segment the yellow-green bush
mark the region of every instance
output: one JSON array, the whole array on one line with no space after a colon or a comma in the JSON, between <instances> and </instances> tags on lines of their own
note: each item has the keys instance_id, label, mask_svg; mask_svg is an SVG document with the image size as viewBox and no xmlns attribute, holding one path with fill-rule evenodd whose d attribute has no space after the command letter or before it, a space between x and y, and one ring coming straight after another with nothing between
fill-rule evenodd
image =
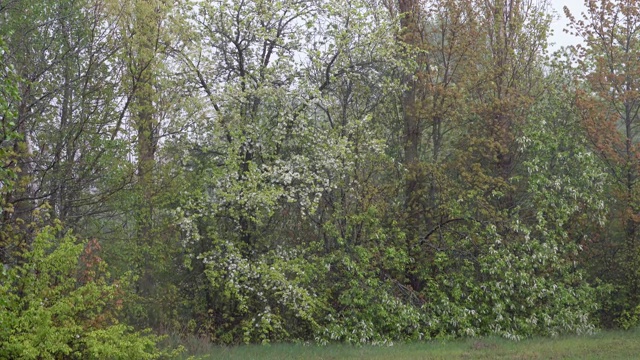
<instances>
[{"instance_id":1,"label":"yellow-green bush","mask_svg":"<svg viewBox=\"0 0 640 360\"><path fill-rule=\"evenodd\" d=\"M47 226L37 232L30 251L24 254L19 265L10 268L4 267L0 276L0 358L24 359L154 359L162 356L156 347L157 337L136 332L131 327L118 323L116 315L120 311L123 281L111 281L105 264L98 255L99 246L97 242L78 242L71 234L63 234L61 226Z\"/></svg>"}]
</instances>

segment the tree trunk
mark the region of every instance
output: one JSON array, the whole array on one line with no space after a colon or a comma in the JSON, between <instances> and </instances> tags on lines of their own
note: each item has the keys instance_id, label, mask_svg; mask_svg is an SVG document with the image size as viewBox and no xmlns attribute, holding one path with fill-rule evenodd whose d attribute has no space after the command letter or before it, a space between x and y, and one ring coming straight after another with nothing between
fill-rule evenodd
<instances>
[{"instance_id":1,"label":"tree trunk","mask_svg":"<svg viewBox=\"0 0 640 360\"><path fill-rule=\"evenodd\" d=\"M409 256L414 257L421 251L417 245L420 231L420 199L423 189L423 181L420 169L420 158L419 153L421 138L421 123L419 111L419 85L415 78L415 74L406 74L403 80L407 88L402 95L402 101L404 121L404 164L407 171L405 183L406 249ZM416 0L398 0L398 9L400 13L401 32L399 40L409 53L412 49L419 48L421 44L421 35L419 25L420 3ZM419 290L421 286L421 281L416 273L414 265L409 265L405 272L408 280L414 290Z\"/></svg>"}]
</instances>

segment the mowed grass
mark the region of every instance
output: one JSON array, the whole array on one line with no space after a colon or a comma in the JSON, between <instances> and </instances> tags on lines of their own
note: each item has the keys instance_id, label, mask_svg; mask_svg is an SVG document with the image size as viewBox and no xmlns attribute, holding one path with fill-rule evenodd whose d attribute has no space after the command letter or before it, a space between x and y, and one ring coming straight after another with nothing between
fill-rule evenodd
<instances>
[{"instance_id":1,"label":"mowed grass","mask_svg":"<svg viewBox=\"0 0 640 360\"><path fill-rule=\"evenodd\" d=\"M195 359L209 360L226 359L232 360L263 359L302 359L306 360L361 359L640 359L640 329L630 331L615 331L603 332L590 336L578 336L554 338L542 338L530 339L517 342L494 338L472 339L442 342L430 341L396 345L387 347L371 346L327 345L329 346L278 344L265 346L253 345L231 347L199 346Z\"/></svg>"}]
</instances>

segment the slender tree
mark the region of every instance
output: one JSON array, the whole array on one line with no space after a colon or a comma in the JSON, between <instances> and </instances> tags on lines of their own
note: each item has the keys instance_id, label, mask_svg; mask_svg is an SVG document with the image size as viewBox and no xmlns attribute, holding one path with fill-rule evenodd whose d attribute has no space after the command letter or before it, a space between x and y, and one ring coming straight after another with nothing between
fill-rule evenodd
<instances>
[{"instance_id":1,"label":"slender tree","mask_svg":"<svg viewBox=\"0 0 640 360\"><path fill-rule=\"evenodd\" d=\"M640 170L637 127L640 122L638 94L638 75L640 71L640 39L637 34L640 29L640 16L639 3L635 1L585 1L586 11L582 18L575 17L565 7L565 13L570 21L570 31L582 38L585 44L576 48L576 59L581 71L579 79L582 85L579 91L577 100L585 128L596 152L600 155L613 179L611 195L616 202L607 204L611 209L608 230L594 246L599 247L604 265L597 273L610 280L617 288L617 300L607 305L614 318L640 304L640 259L638 231L639 219L638 181ZM607 322L611 324L612 318L606 318Z\"/></svg>"}]
</instances>

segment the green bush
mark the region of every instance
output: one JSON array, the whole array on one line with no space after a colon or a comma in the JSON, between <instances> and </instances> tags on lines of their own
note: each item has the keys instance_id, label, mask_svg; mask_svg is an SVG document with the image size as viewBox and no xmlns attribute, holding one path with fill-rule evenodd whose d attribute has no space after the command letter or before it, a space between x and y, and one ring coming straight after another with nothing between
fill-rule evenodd
<instances>
[{"instance_id":1,"label":"green bush","mask_svg":"<svg viewBox=\"0 0 640 360\"><path fill-rule=\"evenodd\" d=\"M123 280L110 282L106 265L98 255L99 245L97 241L79 242L71 234L63 234L61 225L45 227L37 232L30 251L24 254L19 265L9 268L4 266L0 278L0 358L23 359L154 359L162 355L156 348L157 336L134 332L131 327L119 323L116 316L121 309L124 284Z\"/></svg>"},{"instance_id":2,"label":"green bush","mask_svg":"<svg viewBox=\"0 0 640 360\"><path fill-rule=\"evenodd\" d=\"M396 342L419 340L423 338L426 324L426 314L417 303L423 300L414 301L400 293L407 290L412 296L416 293L393 279L381 279L372 263L375 263L369 250L361 246L356 246L351 253L337 251L331 258L331 272L327 280L332 306L331 311L323 320L315 339L319 343L339 342L362 345L366 344L381 345L390 345Z\"/></svg>"},{"instance_id":3,"label":"green bush","mask_svg":"<svg viewBox=\"0 0 640 360\"><path fill-rule=\"evenodd\" d=\"M216 250L202 257L207 267L205 272L209 281L209 289L217 307L209 310L213 318L222 319L211 325L207 335L212 339L224 343L264 343L290 341L308 338L318 326L316 320L323 307L322 300L311 289L317 272L313 264L306 260L303 253L296 250L277 248L253 260L245 258L232 242L218 241Z\"/></svg>"}]
</instances>

